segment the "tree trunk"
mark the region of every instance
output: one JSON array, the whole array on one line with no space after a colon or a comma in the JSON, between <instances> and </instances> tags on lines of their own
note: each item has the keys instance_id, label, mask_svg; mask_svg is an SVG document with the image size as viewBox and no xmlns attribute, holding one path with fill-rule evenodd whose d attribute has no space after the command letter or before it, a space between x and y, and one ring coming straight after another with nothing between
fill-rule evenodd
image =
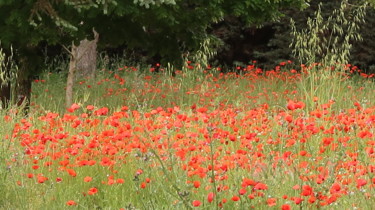
<instances>
[{"instance_id":1,"label":"tree trunk","mask_svg":"<svg viewBox=\"0 0 375 210\"><path fill-rule=\"evenodd\" d=\"M2 109L7 109L9 107L11 96L11 83L8 81L0 81L0 87L1 91L0 93L1 101L1 105Z\"/></svg>"},{"instance_id":2,"label":"tree trunk","mask_svg":"<svg viewBox=\"0 0 375 210\"><path fill-rule=\"evenodd\" d=\"M16 89L17 97L16 102L18 107L23 107L26 114L27 113L28 113L30 107L31 95L32 79L29 77L25 77L27 78L20 79L18 80L17 85L17 91Z\"/></svg>"},{"instance_id":3,"label":"tree trunk","mask_svg":"<svg viewBox=\"0 0 375 210\"><path fill-rule=\"evenodd\" d=\"M95 74L97 53L97 43L99 38L99 34L93 29L94 36L94 40L90 41L86 39L80 42L79 46L75 46L73 42L70 52L70 56L69 71L67 80L66 93L66 108L70 108L73 103L73 91L74 81L77 79L86 78L84 79L94 78Z\"/></svg>"},{"instance_id":4,"label":"tree trunk","mask_svg":"<svg viewBox=\"0 0 375 210\"><path fill-rule=\"evenodd\" d=\"M32 84L32 78L30 74L30 72L31 72L33 67L32 62L35 62L34 61L27 57L23 57L22 59L21 57L19 64L19 68L17 72L17 80L15 89L16 97L14 98L15 102L18 107L22 107L25 114L27 114L30 108Z\"/></svg>"},{"instance_id":5,"label":"tree trunk","mask_svg":"<svg viewBox=\"0 0 375 210\"><path fill-rule=\"evenodd\" d=\"M95 77L95 73L97 62L97 43L99 38L99 34L93 29L94 36L94 40L90 41L86 39L82 40L77 48L77 55L78 59L76 61L76 74L75 78L76 80L81 79L90 79Z\"/></svg>"},{"instance_id":6,"label":"tree trunk","mask_svg":"<svg viewBox=\"0 0 375 210\"><path fill-rule=\"evenodd\" d=\"M73 41L71 48L70 55L69 71L67 80L66 95L66 108L70 108L73 103L73 90L74 80L74 76L76 69L77 61L79 58L77 55L77 45L76 47Z\"/></svg>"}]
</instances>

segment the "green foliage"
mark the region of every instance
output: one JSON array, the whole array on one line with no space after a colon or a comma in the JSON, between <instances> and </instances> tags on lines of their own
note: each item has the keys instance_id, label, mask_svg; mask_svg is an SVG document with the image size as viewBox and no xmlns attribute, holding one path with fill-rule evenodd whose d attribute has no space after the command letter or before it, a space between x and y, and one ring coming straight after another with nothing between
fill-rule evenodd
<instances>
[{"instance_id":1,"label":"green foliage","mask_svg":"<svg viewBox=\"0 0 375 210\"><path fill-rule=\"evenodd\" d=\"M165 4L176 4L175 0L160 0L156 1L152 0L134 0L134 4L139 4L140 6L144 6L146 8L150 8L150 5L155 6L159 6L164 3Z\"/></svg>"},{"instance_id":2,"label":"green foliage","mask_svg":"<svg viewBox=\"0 0 375 210\"><path fill-rule=\"evenodd\" d=\"M6 54L5 53L0 44L0 79L1 83L0 84L0 88L2 88L5 86L11 85L11 87L15 84L15 80L16 82L18 76L17 71L18 73L18 68L15 64L12 59L13 55L13 48L10 49L10 53ZM14 92L14 87L12 90L10 87L10 91Z\"/></svg>"},{"instance_id":3,"label":"green foliage","mask_svg":"<svg viewBox=\"0 0 375 210\"><path fill-rule=\"evenodd\" d=\"M330 15L325 22L321 13L321 3L313 18L308 18L307 23L307 28L299 32L296 30L295 22L291 20L293 40L291 45L293 48L293 52L302 64L310 65L317 62L322 64L325 66L335 66L349 63L350 50L352 46L351 41L359 41L362 39L359 33L360 24L364 23L364 18L366 14L366 10L367 3L359 6L351 12L351 18L346 15L344 10L347 10L347 3L342 1L340 8L333 11L331 17Z\"/></svg>"},{"instance_id":4,"label":"green foliage","mask_svg":"<svg viewBox=\"0 0 375 210\"><path fill-rule=\"evenodd\" d=\"M309 7L302 11L299 11L294 8L285 8L282 12L286 14L285 16L280 18L280 21L274 22L268 21L263 25L267 28L272 28L274 32L271 37L273 37L265 44L257 45L253 46L254 52L251 57L262 62L258 64L267 69L273 68L275 66L284 61L289 60L295 61L296 59L293 55L291 47L289 49L290 40L293 38L291 34L291 29L288 23L291 17L295 22L297 28L307 28L307 18L313 18L315 12L318 8L319 3L323 3L321 8L321 15L326 21L330 15L331 16L333 10L339 8L342 1L340 0L327 1L317 0L312 0ZM372 7L367 7L366 10L365 22L360 24L359 32L364 41L350 41L352 48L350 52L349 63L353 65L357 65L361 69L368 72L375 72L375 59L373 55L375 47L375 40L372 38L375 30L372 26L375 24L375 9ZM352 12L356 5L360 5L364 1L350 0L344 14L351 23L353 16ZM328 37L328 34L324 35Z\"/></svg>"},{"instance_id":5,"label":"green foliage","mask_svg":"<svg viewBox=\"0 0 375 210\"><path fill-rule=\"evenodd\" d=\"M51 44L61 43L66 44L72 38L79 40L91 32L92 27L95 27L104 39L102 43L116 46L125 44L131 47L142 45L151 52L159 53L165 56L174 51L180 50L181 45L185 46L184 50L199 49L201 43L207 35L207 30L212 24L221 21L226 15L234 15L242 18L247 23L261 23L265 20L277 18L281 14L278 9L290 6L302 7L306 4L304 0L266 1L255 0L249 1L224 1L220 0L210 1L188 1L160 0L134 1L130 0L122 1L109 0L101 1L78 1L72 0L68 1L56 0L58 1L39 0L23 5L22 10L18 9L19 1L12 1L4 2L0 9L2 22L0 26L0 30L8 32L0 37L7 46L11 44L16 45L18 41L22 41L18 46L24 46L28 44L36 45L44 40ZM28 35L26 39L16 40L19 36L26 37ZM17 29L12 26L18 25Z\"/></svg>"}]
</instances>

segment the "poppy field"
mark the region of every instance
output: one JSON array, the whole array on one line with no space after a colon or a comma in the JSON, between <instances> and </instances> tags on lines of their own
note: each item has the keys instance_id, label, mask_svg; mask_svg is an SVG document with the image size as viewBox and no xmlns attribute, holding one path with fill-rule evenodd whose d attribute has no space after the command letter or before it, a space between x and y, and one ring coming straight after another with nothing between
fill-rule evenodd
<instances>
[{"instance_id":1,"label":"poppy field","mask_svg":"<svg viewBox=\"0 0 375 210\"><path fill-rule=\"evenodd\" d=\"M0 209L258 209L372 209L375 204L375 86L371 75L366 75L352 65L344 66L345 74L327 70L318 65L311 67L302 66L296 70L292 68L291 62L283 62L273 70L267 71L258 68L255 63L239 68L233 73L222 73L220 68L211 67L198 72L191 63L187 68L172 75L166 72L153 73L153 68L142 71L134 67L122 66L116 69L99 71L97 77L91 80L79 80L75 86L75 103L68 109L64 109L64 78L58 73L47 73L33 83L31 110L27 116L22 115L17 109L1 110L0 145L1 170L0 191Z\"/></svg>"}]
</instances>

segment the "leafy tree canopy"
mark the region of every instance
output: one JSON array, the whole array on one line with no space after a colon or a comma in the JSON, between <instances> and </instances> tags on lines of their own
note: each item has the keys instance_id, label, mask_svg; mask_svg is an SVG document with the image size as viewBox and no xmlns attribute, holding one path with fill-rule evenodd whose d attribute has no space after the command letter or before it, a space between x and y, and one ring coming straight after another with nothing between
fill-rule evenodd
<instances>
[{"instance_id":1,"label":"leafy tree canopy","mask_svg":"<svg viewBox=\"0 0 375 210\"><path fill-rule=\"evenodd\" d=\"M125 45L131 48L136 47L146 49L151 53L169 57L174 60L182 50L193 50L198 48L201 41L208 36L207 29L213 24L221 21L227 16L236 16L240 18L247 24L260 24L267 20L275 19L281 16L281 9L289 7L303 8L307 6L306 0L244 0L240 1L224 0L123 0L23 0L5 0L0 2L0 30L4 33L0 33L0 39L4 48L12 45L17 49L25 49L29 46L35 46L42 42L50 44L69 44L71 40L79 40L91 33L93 27L101 34L101 43L107 46L114 46Z\"/></svg>"}]
</instances>

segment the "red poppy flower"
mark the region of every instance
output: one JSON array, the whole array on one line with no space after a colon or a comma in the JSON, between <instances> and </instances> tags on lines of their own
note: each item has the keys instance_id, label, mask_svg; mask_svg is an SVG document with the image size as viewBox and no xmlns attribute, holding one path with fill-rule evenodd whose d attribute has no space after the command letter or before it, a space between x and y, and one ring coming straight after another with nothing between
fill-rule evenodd
<instances>
[{"instance_id":1,"label":"red poppy flower","mask_svg":"<svg viewBox=\"0 0 375 210\"><path fill-rule=\"evenodd\" d=\"M290 210L291 208L292 207L288 204L283 204L281 207L282 210Z\"/></svg>"},{"instance_id":2,"label":"red poppy flower","mask_svg":"<svg viewBox=\"0 0 375 210\"><path fill-rule=\"evenodd\" d=\"M87 105L86 108L87 110L92 111L95 107L92 105Z\"/></svg>"},{"instance_id":3,"label":"red poppy flower","mask_svg":"<svg viewBox=\"0 0 375 210\"><path fill-rule=\"evenodd\" d=\"M193 206L195 207L199 207L201 205L201 201L197 200L193 200L192 203Z\"/></svg>"},{"instance_id":4,"label":"red poppy flower","mask_svg":"<svg viewBox=\"0 0 375 210\"><path fill-rule=\"evenodd\" d=\"M240 197L238 196L234 196L230 199L233 201L239 201L240 199Z\"/></svg>"},{"instance_id":5,"label":"red poppy flower","mask_svg":"<svg viewBox=\"0 0 375 210\"><path fill-rule=\"evenodd\" d=\"M80 108L81 107L77 104L76 103L72 104L70 108L67 109L68 112L72 112L71 113Z\"/></svg>"},{"instance_id":6,"label":"red poppy flower","mask_svg":"<svg viewBox=\"0 0 375 210\"><path fill-rule=\"evenodd\" d=\"M77 175L75 171L76 170L70 169L66 169L66 170L70 176L75 177Z\"/></svg>"},{"instance_id":7,"label":"red poppy flower","mask_svg":"<svg viewBox=\"0 0 375 210\"><path fill-rule=\"evenodd\" d=\"M98 189L94 187L90 188L88 191L88 195L93 195L97 193L98 191Z\"/></svg>"},{"instance_id":8,"label":"red poppy flower","mask_svg":"<svg viewBox=\"0 0 375 210\"><path fill-rule=\"evenodd\" d=\"M48 178L43 176L38 176L37 179L38 183L43 183L48 180Z\"/></svg>"},{"instance_id":9,"label":"red poppy flower","mask_svg":"<svg viewBox=\"0 0 375 210\"><path fill-rule=\"evenodd\" d=\"M66 205L70 206L77 205L77 203L75 201L71 200L70 200L66 202Z\"/></svg>"},{"instance_id":10,"label":"red poppy flower","mask_svg":"<svg viewBox=\"0 0 375 210\"><path fill-rule=\"evenodd\" d=\"M275 206L276 204L276 198L268 198L267 201L267 205L271 207L271 206Z\"/></svg>"},{"instance_id":11,"label":"red poppy flower","mask_svg":"<svg viewBox=\"0 0 375 210\"><path fill-rule=\"evenodd\" d=\"M122 184L126 181L124 179L120 178L119 177L116 181L116 183L121 184Z\"/></svg>"},{"instance_id":12,"label":"red poppy flower","mask_svg":"<svg viewBox=\"0 0 375 210\"><path fill-rule=\"evenodd\" d=\"M140 185L140 189L141 187L142 189L146 188L147 184L144 182L143 181Z\"/></svg>"},{"instance_id":13,"label":"red poppy flower","mask_svg":"<svg viewBox=\"0 0 375 210\"><path fill-rule=\"evenodd\" d=\"M247 190L246 192L246 189L242 188L239 190L239 194L242 195L246 194Z\"/></svg>"},{"instance_id":14,"label":"red poppy flower","mask_svg":"<svg viewBox=\"0 0 375 210\"><path fill-rule=\"evenodd\" d=\"M107 115L107 114L109 110L107 107L102 107L104 108L101 108L95 111L94 114L98 116L100 116Z\"/></svg>"},{"instance_id":15,"label":"red poppy flower","mask_svg":"<svg viewBox=\"0 0 375 210\"><path fill-rule=\"evenodd\" d=\"M367 184L367 180L363 179L361 179L361 178L357 180L357 188L361 188L363 186Z\"/></svg>"},{"instance_id":16,"label":"red poppy flower","mask_svg":"<svg viewBox=\"0 0 375 210\"><path fill-rule=\"evenodd\" d=\"M254 190L264 190L268 189L268 186L266 184L260 183L258 183L254 186Z\"/></svg>"},{"instance_id":17,"label":"red poppy flower","mask_svg":"<svg viewBox=\"0 0 375 210\"><path fill-rule=\"evenodd\" d=\"M302 191L301 195L304 196L309 196L313 194L313 190L311 186L307 185L305 185L302 187Z\"/></svg>"},{"instance_id":18,"label":"red poppy flower","mask_svg":"<svg viewBox=\"0 0 375 210\"><path fill-rule=\"evenodd\" d=\"M214 199L215 194L213 192L209 192L211 193L208 193L207 199L210 204Z\"/></svg>"},{"instance_id":19,"label":"red poppy flower","mask_svg":"<svg viewBox=\"0 0 375 210\"><path fill-rule=\"evenodd\" d=\"M194 181L193 184L195 188L199 188L201 184L200 183L199 181Z\"/></svg>"},{"instance_id":20,"label":"red poppy flower","mask_svg":"<svg viewBox=\"0 0 375 210\"><path fill-rule=\"evenodd\" d=\"M84 178L84 182L91 182L92 181L92 177L87 176Z\"/></svg>"}]
</instances>

